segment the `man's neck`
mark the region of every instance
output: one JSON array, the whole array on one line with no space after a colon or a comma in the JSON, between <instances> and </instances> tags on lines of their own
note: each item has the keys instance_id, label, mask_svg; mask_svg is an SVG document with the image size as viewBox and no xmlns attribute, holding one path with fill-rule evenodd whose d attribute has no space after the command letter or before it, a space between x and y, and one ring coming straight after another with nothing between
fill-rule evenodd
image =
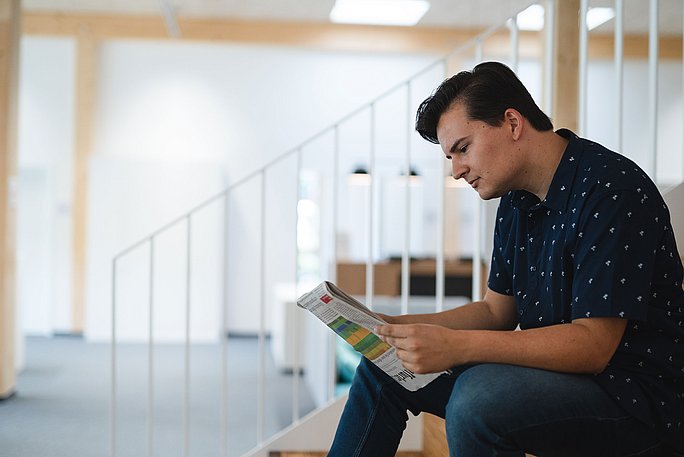
<instances>
[{"instance_id":1,"label":"man's neck","mask_svg":"<svg viewBox=\"0 0 684 457\"><path fill-rule=\"evenodd\" d=\"M551 130L542 132L536 132L531 139L528 160L528 174L529 180L525 189L534 194L542 201L545 199L554 176L569 141Z\"/></svg>"}]
</instances>

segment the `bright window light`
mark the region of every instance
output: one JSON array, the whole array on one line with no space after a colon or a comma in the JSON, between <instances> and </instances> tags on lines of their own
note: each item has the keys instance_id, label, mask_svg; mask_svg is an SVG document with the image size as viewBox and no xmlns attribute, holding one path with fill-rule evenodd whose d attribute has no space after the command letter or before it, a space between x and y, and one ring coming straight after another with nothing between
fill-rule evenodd
<instances>
[{"instance_id":1,"label":"bright window light","mask_svg":"<svg viewBox=\"0 0 684 457\"><path fill-rule=\"evenodd\" d=\"M538 4L533 4L517 15L517 25L520 30L533 31L541 31L544 27L544 7ZM594 7L596 8L589 8L587 12L587 17L586 21L588 30L592 30L615 17L615 12L613 8Z\"/></svg>"},{"instance_id":2,"label":"bright window light","mask_svg":"<svg viewBox=\"0 0 684 457\"><path fill-rule=\"evenodd\" d=\"M521 30L532 31L541 31L544 27L544 9L540 4L535 4L530 6L518 14L516 19L518 28Z\"/></svg>"},{"instance_id":3,"label":"bright window light","mask_svg":"<svg viewBox=\"0 0 684 457\"><path fill-rule=\"evenodd\" d=\"M592 30L615 17L615 12L613 8L601 7L597 7L588 9L586 20L588 30Z\"/></svg>"},{"instance_id":4,"label":"bright window light","mask_svg":"<svg viewBox=\"0 0 684 457\"><path fill-rule=\"evenodd\" d=\"M337 23L412 26L418 23L431 6L427 0L336 0L335 4L330 14L330 21Z\"/></svg>"}]
</instances>

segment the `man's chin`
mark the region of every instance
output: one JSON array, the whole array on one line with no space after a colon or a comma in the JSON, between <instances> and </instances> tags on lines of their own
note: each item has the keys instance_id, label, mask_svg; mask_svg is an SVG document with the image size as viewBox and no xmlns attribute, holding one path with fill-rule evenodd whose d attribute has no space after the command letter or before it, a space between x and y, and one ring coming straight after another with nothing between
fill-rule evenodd
<instances>
[{"instance_id":1,"label":"man's chin","mask_svg":"<svg viewBox=\"0 0 684 457\"><path fill-rule=\"evenodd\" d=\"M478 194L480 198L481 199L486 201L498 198L504 195L506 193L503 193L488 191L485 189L477 188L479 189L475 189L475 190Z\"/></svg>"}]
</instances>

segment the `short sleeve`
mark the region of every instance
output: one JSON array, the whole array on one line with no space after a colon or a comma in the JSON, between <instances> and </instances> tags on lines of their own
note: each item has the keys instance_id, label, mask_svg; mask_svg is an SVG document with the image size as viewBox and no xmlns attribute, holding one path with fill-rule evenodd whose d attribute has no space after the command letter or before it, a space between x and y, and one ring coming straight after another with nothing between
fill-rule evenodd
<instances>
[{"instance_id":1,"label":"short sleeve","mask_svg":"<svg viewBox=\"0 0 684 457\"><path fill-rule=\"evenodd\" d=\"M586 206L578 225L577 240L572 254L574 270L572 286L572 318L601 317L619 317L638 320L646 319L650 294L650 283L654 267L655 250L662 235L655 206L657 198L650 198L640 190L634 191L605 192L593 197L594 202Z\"/></svg>"}]
</instances>

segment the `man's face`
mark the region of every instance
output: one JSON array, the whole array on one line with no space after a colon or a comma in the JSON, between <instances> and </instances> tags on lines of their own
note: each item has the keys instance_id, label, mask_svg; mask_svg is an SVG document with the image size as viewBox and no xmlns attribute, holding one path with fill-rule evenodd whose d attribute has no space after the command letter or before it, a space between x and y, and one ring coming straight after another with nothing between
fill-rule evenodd
<instances>
[{"instance_id":1,"label":"man's face","mask_svg":"<svg viewBox=\"0 0 684 457\"><path fill-rule=\"evenodd\" d=\"M502 196L515 188L515 180L519 165L515 152L516 146L512 133L512 126L506 119L500 127L495 127L481 121L469 119L462 104L457 103L442 115L437 126L437 136L441 147L447 158L452 161L452 174L455 179L465 179L478 193L482 199L486 200Z\"/></svg>"}]
</instances>

